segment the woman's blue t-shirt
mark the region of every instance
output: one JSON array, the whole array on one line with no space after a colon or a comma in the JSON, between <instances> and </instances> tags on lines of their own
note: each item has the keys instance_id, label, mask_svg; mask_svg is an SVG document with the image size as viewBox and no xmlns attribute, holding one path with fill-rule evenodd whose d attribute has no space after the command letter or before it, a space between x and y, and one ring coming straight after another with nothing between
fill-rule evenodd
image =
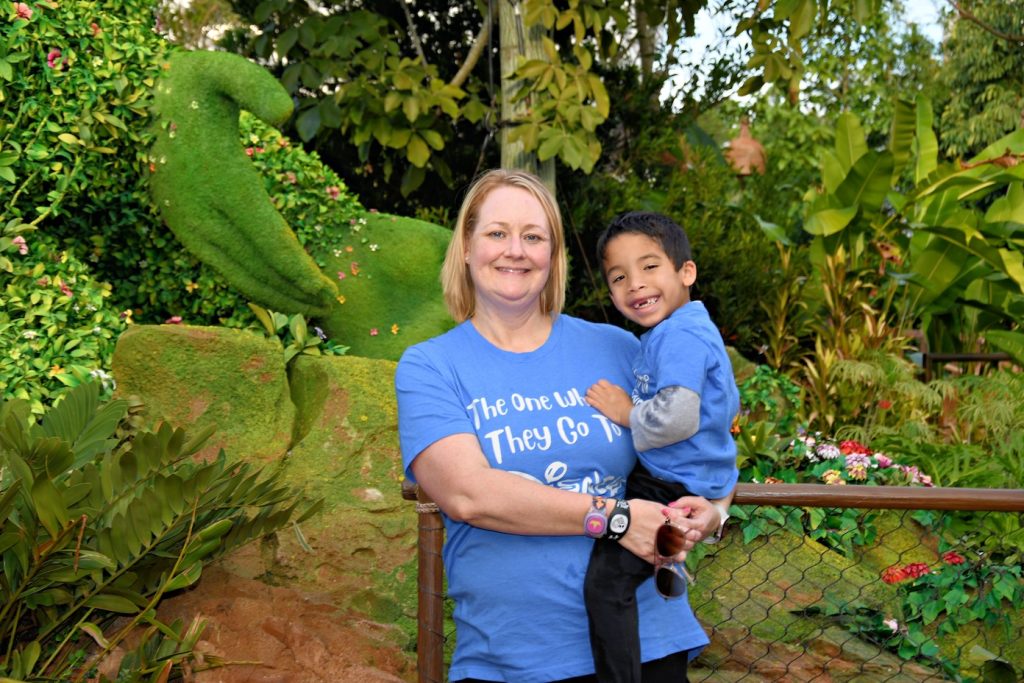
<instances>
[{"instance_id":1,"label":"woman's blue t-shirt","mask_svg":"<svg viewBox=\"0 0 1024 683\"><path fill-rule=\"evenodd\" d=\"M396 371L400 438L407 477L414 478L409 465L425 448L444 437L465 432L476 435L491 466L513 472L547 486L614 497L621 495L636 458L629 432L610 422L582 399L590 385L603 378L622 386L631 386L631 361L638 349L638 340L622 329L558 315L548 341L532 353L510 353L492 346L468 321L445 334L407 349ZM448 592L455 602L456 646L448 678L472 678L529 683L556 680L594 672L583 595L583 581L593 541L583 536L526 536L486 530L445 518L447 537L443 554L448 580ZM707 641L685 598L668 602L658 597L650 580L638 590L643 661L706 645Z\"/></svg>"}]
</instances>

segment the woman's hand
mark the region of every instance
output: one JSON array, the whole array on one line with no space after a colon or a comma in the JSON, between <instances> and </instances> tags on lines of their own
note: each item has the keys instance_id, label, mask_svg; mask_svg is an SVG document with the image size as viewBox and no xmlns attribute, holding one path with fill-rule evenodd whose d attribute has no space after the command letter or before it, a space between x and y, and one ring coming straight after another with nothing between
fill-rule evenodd
<instances>
[{"instance_id":1,"label":"woman's hand","mask_svg":"<svg viewBox=\"0 0 1024 683\"><path fill-rule=\"evenodd\" d=\"M717 531L722 521L720 512L711 502L701 496L686 496L672 502L664 509L664 513L671 521L675 525L687 530L684 550L690 550L696 543L713 534Z\"/></svg>"},{"instance_id":2,"label":"woman's hand","mask_svg":"<svg viewBox=\"0 0 1024 683\"><path fill-rule=\"evenodd\" d=\"M655 540L658 528L665 524L667 507L661 504L642 499L629 499L631 518L629 529L619 543L635 555L648 562L654 564L657 553ZM699 538L696 531L692 531L680 524L684 531L685 542L684 551L674 558L677 563L685 560L686 550L691 549ZM679 511L671 511L675 514Z\"/></svg>"}]
</instances>

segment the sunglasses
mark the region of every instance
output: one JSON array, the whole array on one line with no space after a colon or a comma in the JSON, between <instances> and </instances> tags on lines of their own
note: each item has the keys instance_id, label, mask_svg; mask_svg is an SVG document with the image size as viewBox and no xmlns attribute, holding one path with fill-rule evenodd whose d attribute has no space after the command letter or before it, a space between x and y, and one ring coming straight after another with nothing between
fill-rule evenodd
<instances>
[{"instance_id":1,"label":"sunglasses","mask_svg":"<svg viewBox=\"0 0 1024 683\"><path fill-rule=\"evenodd\" d=\"M668 599L680 597L685 591L687 582L692 583L694 580L682 563L676 563L671 559L684 549L684 534L682 529L673 525L667 519L665 524L661 525L656 532L656 549L657 555L655 559L654 572L656 590L663 598Z\"/></svg>"}]
</instances>

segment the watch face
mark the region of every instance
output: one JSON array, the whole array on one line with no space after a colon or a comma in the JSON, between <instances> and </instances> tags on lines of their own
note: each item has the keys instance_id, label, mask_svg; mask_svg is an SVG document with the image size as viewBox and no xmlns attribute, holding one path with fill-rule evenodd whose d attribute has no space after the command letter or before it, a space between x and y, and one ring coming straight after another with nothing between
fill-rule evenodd
<instances>
[{"instance_id":1,"label":"watch face","mask_svg":"<svg viewBox=\"0 0 1024 683\"><path fill-rule=\"evenodd\" d=\"M625 515L619 514L614 514L609 523L609 528L611 532L618 534L625 532L629 525L629 520Z\"/></svg>"},{"instance_id":2,"label":"watch face","mask_svg":"<svg viewBox=\"0 0 1024 683\"><path fill-rule=\"evenodd\" d=\"M592 512L587 515L585 522L585 530L587 535L594 537L599 537L603 535L606 527L607 521L603 513L597 512Z\"/></svg>"}]
</instances>

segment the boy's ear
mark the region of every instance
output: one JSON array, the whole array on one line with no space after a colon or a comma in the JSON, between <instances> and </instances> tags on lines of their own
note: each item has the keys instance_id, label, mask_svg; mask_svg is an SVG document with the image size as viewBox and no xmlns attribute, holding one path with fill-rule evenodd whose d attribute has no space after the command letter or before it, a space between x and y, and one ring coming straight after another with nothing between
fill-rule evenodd
<instances>
[{"instance_id":1,"label":"boy's ear","mask_svg":"<svg viewBox=\"0 0 1024 683\"><path fill-rule=\"evenodd\" d=\"M694 261L690 260L685 262L678 271L678 274L682 285L688 288L692 286L695 282L697 277L697 268Z\"/></svg>"}]
</instances>

